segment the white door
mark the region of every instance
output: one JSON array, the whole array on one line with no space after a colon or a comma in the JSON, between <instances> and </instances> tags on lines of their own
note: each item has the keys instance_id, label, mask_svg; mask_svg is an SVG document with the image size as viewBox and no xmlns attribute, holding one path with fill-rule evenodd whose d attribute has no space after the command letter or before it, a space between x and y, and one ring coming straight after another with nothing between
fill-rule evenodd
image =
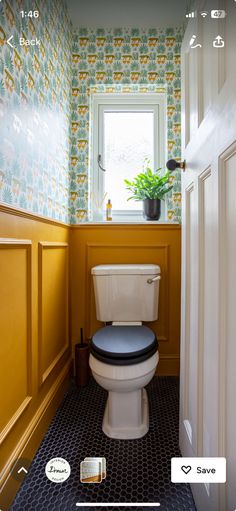
<instances>
[{"instance_id":1,"label":"white door","mask_svg":"<svg viewBox=\"0 0 236 511\"><path fill-rule=\"evenodd\" d=\"M183 144L183 155L187 164L182 179L183 216L182 243L182 302L180 448L183 456L193 456L206 457L225 456L227 460L227 484L191 484L192 489L198 511L234 511L236 507L236 0L226 0L221 8L227 12L227 17L218 20L211 17L211 10L217 8L217 2L204 2L204 9L209 14L203 18L200 14L189 21L182 46ZM189 46L192 38L192 46L202 44L193 49Z\"/></svg>"}]
</instances>

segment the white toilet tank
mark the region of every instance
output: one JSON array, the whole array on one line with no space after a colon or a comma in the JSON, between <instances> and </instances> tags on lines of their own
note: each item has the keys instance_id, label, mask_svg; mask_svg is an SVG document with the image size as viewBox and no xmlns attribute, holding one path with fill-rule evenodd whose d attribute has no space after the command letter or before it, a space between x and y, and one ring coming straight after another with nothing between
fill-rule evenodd
<instances>
[{"instance_id":1,"label":"white toilet tank","mask_svg":"<svg viewBox=\"0 0 236 511\"><path fill-rule=\"evenodd\" d=\"M94 289L95 293L96 313L97 319L104 322L116 322L153 321L158 318L159 285L160 279L160 266L153 264L111 264L109 265L100 265L93 267L91 271L93 278ZM156 280L150 282L155 276Z\"/></svg>"}]
</instances>

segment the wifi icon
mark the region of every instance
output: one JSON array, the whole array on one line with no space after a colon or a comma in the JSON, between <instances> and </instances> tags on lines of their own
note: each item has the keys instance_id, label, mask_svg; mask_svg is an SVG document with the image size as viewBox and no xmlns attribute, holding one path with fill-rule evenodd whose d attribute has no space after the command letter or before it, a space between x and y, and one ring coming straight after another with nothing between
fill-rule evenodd
<instances>
[{"instance_id":1,"label":"wifi icon","mask_svg":"<svg viewBox=\"0 0 236 511\"><path fill-rule=\"evenodd\" d=\"M200 13L203 18L205 18L208 14L208 12L207 11L203 11Z\"/></svg>"}]
</instances>

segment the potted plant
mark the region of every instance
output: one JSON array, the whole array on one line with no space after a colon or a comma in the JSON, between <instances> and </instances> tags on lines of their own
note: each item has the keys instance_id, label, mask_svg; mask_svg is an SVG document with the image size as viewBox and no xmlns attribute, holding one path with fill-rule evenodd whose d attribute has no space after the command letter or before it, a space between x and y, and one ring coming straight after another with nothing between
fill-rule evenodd
<instances>
[{"instance_id":1,"label":"potted plant","mask_svg":"<svg viewBox=\"0 0 236 511\"><path fill-rule=\"evenodd\" d=\"M167 171L164 175L161 173L161 169L157 169L154 173L148 166L145 171L140 173L135 177L133 181L125 179L126 189L130 191L132 195L127 199L130 200L143 201L143 213L144 217L148 220L159 220L161 212L161 201L164 197L173 187L169 182L169 177L171 172Z\"/></svg>"}]
</instances>

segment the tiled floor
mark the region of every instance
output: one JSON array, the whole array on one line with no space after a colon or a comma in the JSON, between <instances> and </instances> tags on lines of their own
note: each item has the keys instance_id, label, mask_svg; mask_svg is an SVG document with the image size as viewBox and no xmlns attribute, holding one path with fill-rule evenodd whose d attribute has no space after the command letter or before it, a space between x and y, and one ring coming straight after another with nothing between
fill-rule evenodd
<instances>
[{"instance_id":1,"label":"tiled floor","mask_svg":"<svg viewBox=\"0 0 236 511\"><path fill-rule=\"evenodd\" d=\"M138 440L115 440L107 438L103 433L101 428L107 393L91 379L89 386L79 391L73 382L58 411L32 463L28 474L18 493L10 511L70 511L78 509L91 510L95 508L76 507L76 502L133 502L160 502L162 507L149 509L164 511L196 511L190 488L187 484L174 484L170 482L170 457L181 455L178 448L178 379L174 377L155 377L147 387L150 404L150 430L146 436ZM107 461L107 477L101 484L80 484L79 472L80 462L87 456L105 456ZM53 457L64 457L71 465L71 475L64 483L58 484L49 481L45 474L45 464ZM118 510L122 507L96 507L97 510ZM126 509L141 510L146 508L126 507Z\"/></svg>"}]
</instances>

